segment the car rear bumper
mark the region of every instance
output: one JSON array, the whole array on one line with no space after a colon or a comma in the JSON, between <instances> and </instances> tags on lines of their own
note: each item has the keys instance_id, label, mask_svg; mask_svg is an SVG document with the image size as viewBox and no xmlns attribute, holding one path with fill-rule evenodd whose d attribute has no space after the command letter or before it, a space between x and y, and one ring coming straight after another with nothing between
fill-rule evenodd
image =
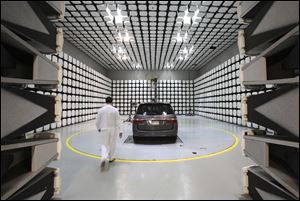
<instances>
[{"instance_id":1,"label":"car rear bumper","mask_svg":"<svg viewBox=\"0 0 300 201\"><path fill-rule=\"evenodd\" d=\"M176 137L178 132L177 129L161 131L146 131L138 130L134 125L133 127L133 136L136 137Z\"/></svg>"}]
</instances>

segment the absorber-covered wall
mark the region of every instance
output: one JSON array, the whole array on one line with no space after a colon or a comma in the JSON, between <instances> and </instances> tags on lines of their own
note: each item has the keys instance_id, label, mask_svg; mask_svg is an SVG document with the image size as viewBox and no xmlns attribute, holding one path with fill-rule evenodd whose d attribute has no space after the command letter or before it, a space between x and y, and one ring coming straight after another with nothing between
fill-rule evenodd
<instances>
[{"instance_id":1,"label":"absorber-covered wall","mask_svg":"<svg viewBox=\"0 0 300 201\"><path fill-rule=\"evenodd\" d=\"M253 58L237 55L236 55L226 61L225 61L206 73L194 80L195 109L195 114L201 116L236 124L242 125L241 110L241 100L242 96L254 95L266 92L272 90L271 88L262 90L246 90L241 88L239 76L240 72L239 68L241 64L247 63ZM266 129L265 128L254 123L247 122L247 127L253 127L262 129Z\"/></svg>"},{"instance_id":2,"label":"absorber-covered wall","mask_svg":"<svg viewBox=\"0 0 300 201\"><path fill-rule=\"evenodd\" d=\"M49 124L37 129L37 131L45 131L50 129L54 129L58 127L65 126L89 120L94 119L96 116L97 110L105 104L105 98L111 95L111 80L97 71L88 66L74 57L65 53L59 53L61 54L48 56L49 59L62 65L62 84L57 89L51 90L43 90L29 89L35 91L38 93L48 95L57 95L61 97L62 105L62 117L61 122Z\"/></svg>"},{"instance_id":3,"label":"absorber-covered wall","mask_svg":"<svg viewBox=\"0 0 300 201\"><path fill-rule=\"evenodd\" d=\"M154 88L152 88L150 80L113 80L112 91L114 101L114 105L118 108L121 115L126 115L130 114L130 103L132 102L137 104L149 102L153 99L155 95ZM193 80L158 80L157 85L157 102L171 103L172 106L176 114L180 115L191 114L193 113L194 98L193 93ZM132 115L136 108L134 106L132 109Z\"/></svg>"}]
</instances>

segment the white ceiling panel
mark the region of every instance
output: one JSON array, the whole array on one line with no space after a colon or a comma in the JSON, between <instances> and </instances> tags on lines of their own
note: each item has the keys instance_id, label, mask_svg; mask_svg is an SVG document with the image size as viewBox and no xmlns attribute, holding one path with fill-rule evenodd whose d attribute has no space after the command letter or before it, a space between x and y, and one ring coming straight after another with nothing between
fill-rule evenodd
<instances>
[{"instance_id":1,"label":"white ceiling panel","mask_svg":"<svg viewBox=\"0 0 300 201\"><path fill-rule=\"evenodd\" d=\"M105 68L109 70L136 70L134 64L140 63L142 67L140 70L163 70L168 62L173 64L173 70L200 70L200 68L235 42L236 42L238 30L245 27L245 25L240 25L237 20L235 2L233 1L123 1L66 1L66 12L64 20L56 23L56 27L63 27L65 38L94 59ZM116 32L117 26L116 21L110 23L110 17L106 10L107 6L114 17L117 13L117 7L122 10L123 20L120 30L126 30L131 38L128 42L121 42L117 40L118 33ZM128 59L126 60L119 59L112 51L115 45L121 46L127 53ZM193 50L186 60L178 60L180 52L185 46L188 47L194 46ZM196 10L199 9L197 16L190 25L183 25L183 17L187 8L189 11L188 15L192 19ZM184 42L177 42L173 39L177 36L179 29L182 38L186 32L188 36Z\"/></svg>"}]
</instances>

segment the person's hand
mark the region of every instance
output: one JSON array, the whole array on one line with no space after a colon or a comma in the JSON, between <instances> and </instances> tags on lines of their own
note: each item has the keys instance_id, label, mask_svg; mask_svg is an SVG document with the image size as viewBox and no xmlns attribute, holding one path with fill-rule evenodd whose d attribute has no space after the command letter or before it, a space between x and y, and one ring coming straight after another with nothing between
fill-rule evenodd
<instances>
[{"instance_id":1,"label":"person's hand","mask_svg":"<svg viewBox=\"0 0 300 201\"><path fill-rule=\"evenodd\" d=\"M121 131L119 134L119 138L122 138L123 134Z\"/></svg>"}]
</instances>

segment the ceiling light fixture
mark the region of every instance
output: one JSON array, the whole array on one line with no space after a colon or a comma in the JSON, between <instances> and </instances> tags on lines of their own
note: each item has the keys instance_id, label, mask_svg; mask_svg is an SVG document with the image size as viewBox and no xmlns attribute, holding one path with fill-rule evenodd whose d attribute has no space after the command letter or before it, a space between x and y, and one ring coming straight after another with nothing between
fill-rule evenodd
<instances>
[{"instance_id":1,"label":"ceiling light fixture","mask_svg":"<svg viewBox=\"0 0 300 201\"><path fill-rule=\"evenodd\" d=\"M121 11L118 7L117 9L117 15L115 17L115 22L118 27L118 25L121 26L123 25L123 18L126 16L122 16Z\"/></svg>"},{"instance_id":2,"label":"ceiling light fixture","mask_svg":"<svg viewBox=\"0 0 300 201\"><path fill-rule=\"evenodd\" d=\"M116 15L114 12L114 15L116 16L113 16L111 11L107 5L106 7L106 11L108 16L104 16L109 19L108 23L113 23L114 27L115 25L116 33L116 38L117 44L112 46L112 51L115 56L119 59L121 60L125 60L130 59L126 51L122 46L121 48L122 42L129 42L131 38L129 35L127 29L126 31L126 27L123 27L123 23L128 22L130 21L125 21L122 19L128 16L122 16L122 11L119 7L119 5L117 5ZM125 35L122 34L124 33L123 31L125 30Z\"/></svg>"},{"instance_id":3,"label":"ceiling light fixture","mask_svg":"<svg viewBox=\"0 0 300 201\"><path fill-rule=\"evenodd\" d=\"M130 58L125 54L127 53L119 53L115 55L117 56L117 58L121 60L126 60Z\"/></svg>"},{"instance_id":4,"label":"ceiling light fixture","mask_svg":"<svg viewBox=\"0 0 300 201\"><path fill-rule=\"evenodd\" d=\"M118 59L120 59L121 61L122 57L120 54L119 54L117 54Z\"/></svg>"},{"instance_id":5,"label":"ceiling light fixture","mask_svg":"<svg viewBox=\"0 0 300 201\"><path fill-rule=\"evenodd\" d=\"M117 34L116 39L118 42L122 42L123 40L123 38L120 30L118 30L120 31L116 30Z\"/></svg>"},{"instance_id":6,"label":"ceiling light fixture","mask_svg":"<svg viewBox=\"0 0 300 201\"><path fill-rule=\"evenodd\" d=\"M124 42L129 42L131 38L131 36L130 38L127 30L125 32L125 37L123 38Z\"/></svg>"},{"instance_id":7,"label":"ceiling light fixture","mask_svg":"<svg viewBox=\"0 0 300 201\"><path fill-rule=\"evenodd\" d=\"M131 37L130 37L128 32L125 28L125 36L123 35L122 34L121 30L115 30L117 31L117 35L116 40L119 42L131 42L129 41L133 38Z\"/></svg>"},{"instance_id":8,"label":"ceiling light fixture","mask_svg":"<svg viewBox=\"0 0 300 201\"><path fill-rule=\"evenodd\" d=\"M122 19L128 16L122 16L122 11L119 7L118 5L117 8L117 15L113 16L111 11L108 7L107 5L106 10L107 13L109 15L104 17L106 17L110 20L107 22L115 24L117 27L122 26L123 26L123 25L124 20ZM130 21L125 21L128 22Z\"/></svg>"},{"instance_id":9,"label":"ceiling light fixture","mask_svg":"<svg viewBox=\"0 0 300 201\"><path fill-rule=\"evenodd\" d=\"M184 60L187 60L189 58L187 53L184 58Z\"/></svg>"},{"instance_id":10,"label":"ceiling light fixture","mask_svg":"<svg viewBox=\"0 0 300 201\"><path fill-rule=\"evenodd\" d=\"M181 60L183 60L183 58L181 54L180 54L178 59Z\"/></svg>"},{"instance_id":11,"label":"ceiling light fixture","mask_svg":"<svg viewBox=\"0 0 300 201\"><path fill-rule=\"evenodd\" d=\"M111 11L108 7L106 7L106 11L108 14L108 16L107 16L109 19L108 23L109 21L109 23L113 23L113 21L114 17L112 16Z\"/></svg>"},{"instance_id":12,"label":"ceiling light fixture","mask_svg":"<svg viewBox=\"0 0 300 201\"><path fill-rule=\"evenodd\" d=\"M180 34L180 30L179 29L176 37L176 42L180 43L184 40L183 39Z\"/></svg>"},{"instance_id":13,"label":"ceiling light fixture","mask_svg":"<svg viewBox=\"0 0 300 201\"><path fill-rule=\"evenodd\" d=\"M114 54L118 52L117 51L114 45L112 51Z\"/></svg>"},{"instance_id":14,"label":"ceiling light fixture","mask_svg":"<svg viewBox=\"0 0 300 201\"><path fill-rule=\"evenodd\" d=\"M183 25L189 26L190 24L191 26L191 22L192 20L192 24L197 23L196 21L197 19L201 19L203 17L198 17L198 15L200 11L199 6L195 11L193 17L189 16L189 12L187 8L184 12L184 16L183 17L179 17L177 18L182 18L183 20Z\"/></svg>"},{"instance_id":15,"label":"ceiling light fixture","mask_svg":"<svg viewBox=\"0 0 300 201\"><path fill-rule=\"evenodd\" d=\"M113 53L122 54L127 52L120 46L118 45L115 46L114 44L113 47L112 51Z\"/></svg>"},{"instance_id":16,"label":"ceiling light fixture","mask_svg":"<svg viewBox=\"0 0 300 201\"><path fill-rule=\"evenodd\" d=\"M184 48L179 51L179 55L178 59L181 60L185 60L189 59L189 57L191 54L193 50L194 46L192 46L188 49L186 45Z\"/></svg>"},{"instance_id":17,"label":"ceiling light fixture","mask_svg":"<svg viewBox=\"0 0 300 201\"><path fill-rule=\"evenodd\" d=\"M194 46L192 45L189 50L189 54L191 54L193 50Z\"/></svg>"},{"instance_id":18,"label":"ceiling light fixture","mask_svg":"<svg viewBox=\"0 0 300 201\"><path fill-rule=\"evenodd\" d=\"M125 54L127 54L125 50L125 49L120 46L116 45L116 46L113 45L112 51L116 56L118 59L123 60L129 59L129 57Z\"/></svg>"},{"instance_id":19,"label":"ceiling light fixture","mask_svg":"<svg viewBox=\"0 0 300 201\"><path fill-rule=\"evenodd\" d=\"M125 52L125 50L121 47L119 47L117 52L119 53L117 54L124 54Z\"/></svg>"},{"instance_id":20,"label":"ceiling light fixture","mask_svg":"<svg viewBox=\"0 0 300 201\"><path fill-rule=\"evenodd\" d=\"M132 66L132 67L137 69L141 69L143 67L138 63L134 63Z\"/></svg>"},{"instance_id":21,"label":"ceiling light fixture","mask_svg":"<svg viewBox=\"0 0 300 201\"><path fill-rule=\"evenodd\" d=\"M190 25L191 23L191 17L187 15L189 15L189 12L187 8L185 11L185 14L183 18L183 24L186 25Z\"/></svg>"},{"instance_id":22,"label":"ceiling light fixture","mask_svg":"<svg viewBox=\"0 0 300 201\"><path fill-rule=\"evenodd\" d=\"M169 63L168 61L167 64L165 66L166 69L170 69L174 67L174 66L173 62Z\"/></svg>"},{"instance_id":23,"label":"ceiling light fixture","mask_svg":"<svg viewBox=\"0 0 300 201\"><path fill-rule=\"evenodd\" d=\"M184 42L187 41L188 37L187 30L184 36Z\"/></svg>"},{"instance_id":24,"label":"ceiling light fixture","mask_svg":"<svg viewBox=\"0 0 300 201\"><path fill-rule=\"evenodd\" d=\"M179 43L186 42L188 39L188 35L187 30L182 38L181 34L181 30L179 29L176 36L177 37L173 37L173 41Z\"/></svg>"},{"instance_id":25,"label":"ceiling light fixture","mask_svg":"<svg viewBox=\"0 0 300 201\"><path fill-rule=\"evenodd\" d=\"M123 53L122 60L125 60L129 58L124 54Z\"/></svg>"},{"instance_id":26,"label":"ceiling light fixture","mask_svg":"<svg viewBox=\"0 0 300 201\"><path fill-rule=\"evenodd\" d=\"M201 19L201 17L198 17L199 11L200 11L198 7L197 9L194 13L194 17L193 15L192 20L193 24L197 22L196 21L197 19Z\"/></svg>"},{"instance_id":27,"label":"ceiling light fixture","mask_svg":"<svg viewBox=\"0 0 300 201\"><path fill-rule=\"evenodd\" d=\"M187 47L183 47L185 48L182 50L182 53L186 55L187 54L190 52L188 51Z\"/></svg>"}]
</instances>

